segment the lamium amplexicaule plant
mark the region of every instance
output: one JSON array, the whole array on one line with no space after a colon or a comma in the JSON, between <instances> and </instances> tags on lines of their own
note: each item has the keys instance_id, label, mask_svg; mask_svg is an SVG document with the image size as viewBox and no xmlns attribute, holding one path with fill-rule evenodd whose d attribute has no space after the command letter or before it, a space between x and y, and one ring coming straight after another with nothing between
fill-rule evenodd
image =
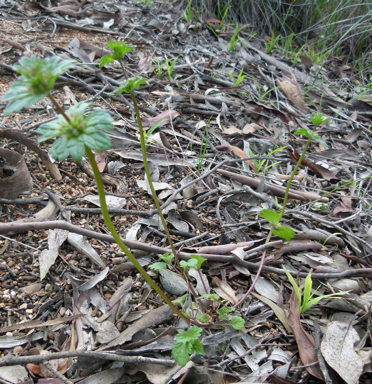
<instances>
[{"instance_id":1,"label":"lamium amplexicaule plant","mask_svg":"<svg viewBox=\"0 0 372 384\"><path fill-rule=\"evenodd\" d=\"M188 278L188 268L195 268L199 273L205 259L196 255L192 255L189 261L180 261L173 243L152 184L146 156L146 149L148 145L141 121L135 94L135 90L146 83L146 79L136 77L128 79L122 59L133 47L127 45L123 42L107 42L113 53L105 56L100 61L101 67L115 61L119 62L125 76L125 80L115 92L120 93L125 92L130 94L135 111L140 135L140 142L145 171L152 195L169 242L172 253L158 256L164 260L160 266L155 264L153 269L169 267L184 278L194 299L191 306L191 311L187 312L183 302L186 296L172 302L141 265L121 239L112 222L108 212L102 180L95 159L93 151L100 152L111 148L111 140L105 131L113 130L113 119L107 111L100 109L93 109L93 104L81 102L64 111L55 99L51 93L58 77L70 69L74 68L75 60L62 60L56 56L44 59L34 56L21 58L18 65L13 65L13 70L20 75L3 97L3 101L9 101L3 113L7 115L29 107L46 97L50 99L59 114L54 120L41 125L38 129L40 135L38 142L47 141L56 138L50 150L51 157L63 162L69 155L78 163L86 155L93 170L99 196L102 214L106 224L116 242L141 275L179 317L183 319L189 326L188 331L181 331L176 337L177 341L172 350L173 356L178 363L183 366L189 361L191 354L203 354L203 347L199 339L204 328L208 328L213 324L230 325L236 329L243 329L245 320L237 316L231 318L227 315L235 309L224 305L216 294L199 296ZM205 304L205 300L209 301L209 306Z\"/></svg>"}]
</instances>

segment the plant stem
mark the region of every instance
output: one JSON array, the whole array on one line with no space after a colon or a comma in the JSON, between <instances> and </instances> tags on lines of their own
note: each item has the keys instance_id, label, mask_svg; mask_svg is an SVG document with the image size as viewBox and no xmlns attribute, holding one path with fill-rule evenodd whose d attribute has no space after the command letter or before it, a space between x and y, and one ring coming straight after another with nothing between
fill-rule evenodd
<instances>
[{"instance_id":1,"label":"plant stem","mask_svg":"<svg viewBox=\"0 0 372 384\"><path fill-rule=\"evenodd\" d=\"M136 114L140 135L140 142L145 171L147 178L148 183L158 212L165 232L170 246L174 255L176 261L177 267L180 271L184 271L183 270L180 265L179 257L178 256L172 240L166 223L159 204L157 197L156 192L153 185L150 174L147 161L145 141L145 137L142 125L140 118L139 111L135 96L133 91L130 92Z\"/></svg>"},{"instance_id":2,"label":"plant stem","mask_svg":"<svg viewBox=\"0 0 372 384\"><path fill-rule=\"evenodd\" d=\"M52 102L55 107L60 114L65 118L68 123L71 123L70 119L63 110L51 94L49 91L48 95L47 95Z\"/></svg>"},{"instance_id":3,"label":"plant stem","mask_svg":"<svg viewBox=\"0 0 372 384\"><path fill-rule=\"evenodd\" d=\"M140 135L140 142L145 171L147 178L148 183L160 218L165 232L170 246L175 258L178 270L180 270L186 281L187 279L181 267L179 259L163 215L157 197L151 178L148 166L146 152L146 142L144 133L140 117L139 111L134 92L132 89L130 93L134 107L138 124ZM123 64L121 60L119 60L120 65L126 79L128 81L128 77Z\"/></svg>"},{"instance_id":4,"label":"plant stem","mask_svg":"<svg viewBox=\"0 0 372 384\"><path fill-rule=\"evenodd\" d=\"M92 152L86 145L85 148L88 158L93 170L97 186L100 202L101 210L106 224L116 242L119 246L143 277L150 285L163 299L172 309L176 314L189 323L190 319L176 308L176 307L167 297L164 293L146 272L121 239L114 226L111 220L108 212L105 198L105 194L100 174Z\"/></svg>"},{"instance_id":5,"label":"plant stem","mask_svg":"<svg viewBox=\"0 0 372 384\"><path fill-rule=\"evenodd\" d=\"M284 200L281 213L281 217L283 217L286 208L286 204L288 199L289 190L291 185L291 183L298 169L301 164L310 145L311 141L311 139L308 139L308 140L303 151L288 181L286 189L285 194Z\"/></svg>"}]
</instances>

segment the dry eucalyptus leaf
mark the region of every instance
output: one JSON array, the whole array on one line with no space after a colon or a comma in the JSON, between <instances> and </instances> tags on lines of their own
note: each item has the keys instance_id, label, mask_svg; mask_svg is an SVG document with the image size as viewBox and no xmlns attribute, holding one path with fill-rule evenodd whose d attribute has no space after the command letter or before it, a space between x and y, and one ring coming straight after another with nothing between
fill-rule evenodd
<instances>
[{"instance_id":1,"label":"dry eucalyptus leaf","mask_svg":"<svg viewBox=\"0 0 372 384\"><path fill-rule=\"evenodd\" d=\"M359 378L363 371L363 363L359 355L354 350L354 344L360 339L358 334L354 328L345 323L336 321L333 321L328 324L327 329L321 344L321 352L328 364L349 384L356 384L359 382Z\"/></svg>"}]
</instances>

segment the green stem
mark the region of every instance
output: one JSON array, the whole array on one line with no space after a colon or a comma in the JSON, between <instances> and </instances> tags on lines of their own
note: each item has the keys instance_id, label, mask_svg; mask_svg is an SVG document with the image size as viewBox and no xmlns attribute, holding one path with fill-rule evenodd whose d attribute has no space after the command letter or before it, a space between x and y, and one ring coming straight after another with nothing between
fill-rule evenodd
<instances>
[{"instance_id":1,"label":"green stem","mask_svg":"<svg viewBox=\"0 0 372 384\"><path fill-rule=\"evenodd\" d=\"M65 118L68 123L71 123L70 119L66 114L64 111L57 102L51 94L49 91L48 95L47 95L52 102L55 107L60 114Z\"/></svg>"},{"instance_id":2,"label":"green stem","mask_svg":"<svg viewBox=\"0 0 372 384\"><path fill-rule=\"evenodd\" d=\"M308 140L302 154L299 159L288 181L286 189L285 194L284 200L281 213L281 217L283 217L286 208L286 204L288 199L289 190L291 185L291 183L298 169L301 164L310 145L311 141L311 139L308 139Z\"/></svg>"},{"instance_id":3,"label":"green stem","mask_svg":"<svg viewBox=\"0 0 372 384\"><path fill-rule=\"evenodd\" d=\"M172 303L158 286L146 272L121 239L114 226L111 220L108 212L105 198L105 194L100 174L92 152L86 145L85 149L90 163L92 167L96 182L100 201L101 210L106 224L116 242L119 246L143 277L150 285L163 299L172 309L176 314L189 323L190 319L177 309L175 305Z\"/></svg>"},{"instance_id":4,"label":"green stem","mask_svg":"<svg viewBox=\"0 0 372 384\"><path fill-rule=\"evenodd\" d=\"M130 93L134 107L139 128L140 136L140 142L145 171L152 195L160 218L165 232L170 246L175 258L178 270L182 273L186 281L188 281L180 265L180 261L169 232L168 228L161 210L153 184L151 178L148 166L146 152L146 142L144 133L140 117L139 110L136 100L135 95L133 90L131 90ZM120 65L126 79L128 81L128 77L123 64L122 60L119 60Z\"/></svg>"},{"instance_id":5,"label":"green stem","mask_svg":"<svg viewBox=\"0 0 372 384\"><path fill-rule=\"evenodd\" d=\"M136 114L140 135L140 142L145 171L147 178L148 183L158 212L165 232L170 246L174 255L177 265L178 270L183 271L180 265L180 262L175 248L169 232L168 228L161 210L160 205L157 198L156 192L153 185L150 174L147 161L145 141L145 137L141 121L138 107L135 96L133 91L130 92Z\"/></svg>"}]
</instances>

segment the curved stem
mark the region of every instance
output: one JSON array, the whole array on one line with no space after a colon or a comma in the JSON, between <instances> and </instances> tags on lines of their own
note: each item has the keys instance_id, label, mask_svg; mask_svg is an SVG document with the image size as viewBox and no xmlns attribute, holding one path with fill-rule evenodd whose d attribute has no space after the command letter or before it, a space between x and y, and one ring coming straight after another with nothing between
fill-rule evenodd
<instances>
[{"instance_id":1,"label":"curved stem","mask_svg":"<svg viewBox=\"0 0 372 384\"><path fill-rule=\"evenodd\" d=\"M189 323L190 319L177 309L175 305L170 301L164 293L147 273L123 242L120 237L111 221L107 208L105 197L105 194L100 174L92 152L86 145L85 148L88 158L93 170L97 186L100 202L102 213L106 224L112 235L117 243L126 255L143 277L150 285L163 299L172 309L176 314Z\"/></svg>"},{"instance_id":2,"label":"curved stem","mask_svg":"<svg viewBox=\"0 0 372 384\"><path fill-rule=\"evenodd\" d=\"M147 178L148 183L158 212L165 232L170 246L174 255L177 264L177 268L181 271L183 271L180 265L180 262L175 248L169 232L168 228L161 210L160 205L157 198L156 192L152 183L147 161L145 141L144 131L142 125L140 118L139 111L135 96L133 91L130 92L136 114L140 135L140 142L145 171Z\"/></svg>"},{"instance_id":3,"label":"curved stem","mask_svg":"<svg viewBox=\"0 0 372 384\"><path fill-rule=\"evenodd\" d=\"M307 142L302 154L301 155L289 179L287 185L286 189L285 194L284 200L281 213L281 217L283 217L286 208L286 204L288 199L289 190L291 185L291 183L298 169L301 164L310 145L311 141L311 139L310 138Z\"/></svg>"},{"instance_id":4,"label":"curved stem","mask_svg":"<svg viewBox=\"0 0 372 384\"><path fill-rule=\"evenodd\" d=\"M71 123L71 121L69 117L68 117L64 111L57 102L51 94L49 91L48 95L47 95L52 102L55 107L60 114L65 118L68 123Z\"/></svg>"}]
</instances>

